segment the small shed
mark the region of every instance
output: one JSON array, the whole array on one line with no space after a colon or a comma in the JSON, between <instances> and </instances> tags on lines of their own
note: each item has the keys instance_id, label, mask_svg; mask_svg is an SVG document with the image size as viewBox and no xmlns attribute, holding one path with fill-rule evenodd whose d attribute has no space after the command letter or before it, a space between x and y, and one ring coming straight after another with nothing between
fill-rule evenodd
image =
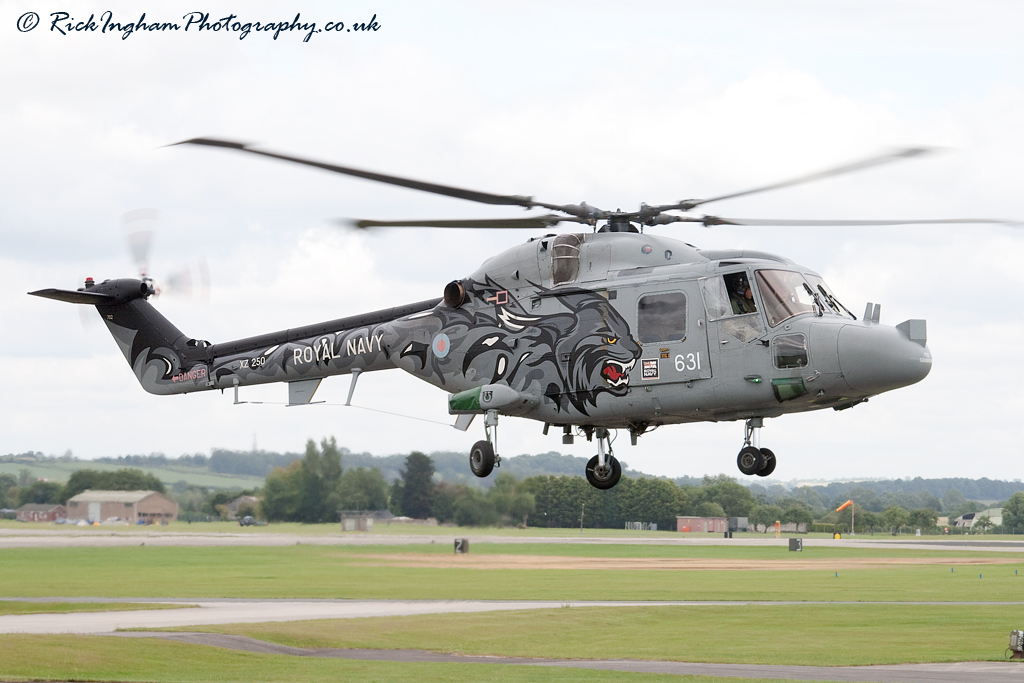
<instances>
[{"instance_id":1,"label":"small shed","mask_svg":"<svg viewBox=\"0 0 1024 683\"><path fill-rule=\"evenodd\" d=\"M65 519L67 515L65 506L58 504L25 504L18 508L16 512L16 520L26 522L55 522L61 519Z\"/></svg>"},{"instance_id":2,"label":"small shed","mask_svg":"<svg viewBox=\"0 0 1024 683\"><path fill-rule=\"evenodd\" d=\"M677 532L725 532L729 531L729 519L726 517L691 517L677 516Z\"/></svg>"},{"instance_id":3,"label":"small shed","mask_svg":"<svg viewBox=\"0 0 1024 683\"><path fill-rule=\"evenodd\" d=\"M372 531L374 520L377 516L377 511L354 511L344 510L338 512L342 531Z\"/></svg>"},{"instance_id":4,"label":"small shed","mask_svg":"<svg viewBox=\"0 0 1024 683\"><path fill-rule=\"evenodd\" d=\"M87 490L67 500L67 520L72 521L84 520L90 522L101 522L114 519L132 524L142 522L148 524L164 524L177 519L178 504L156 491L99 491Z\"/></svg>"}]
</instances>

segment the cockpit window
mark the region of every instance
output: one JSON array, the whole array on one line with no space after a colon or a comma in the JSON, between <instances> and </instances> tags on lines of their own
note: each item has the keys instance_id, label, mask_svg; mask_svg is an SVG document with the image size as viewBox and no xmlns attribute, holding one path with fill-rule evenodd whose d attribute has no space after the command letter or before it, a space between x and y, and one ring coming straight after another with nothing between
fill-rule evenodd
<instances>
[{"instance_id":1,"label":"cockpit window","mask_svg":"<svg viewBox=\"0 0 1024 683\"><path fill-rule=\"evenodd\" d=\"M758 312L757 306L752 289L749 283L747 273L741 271L703 280L703 289L709 317L711 320L737 315L741 315Z\"/></svg>"},{"instance_id":2,"label":"cockpit window","mask_svg":"<svg viewBox=\"0 0 1024 683\"><path fill-rule=\"evenodd\" d=\"M745 272L740 272L723 275L723 279L729 294L730 306L733 314L738 315L749 313L755 313L757 309L752 290Z\"/></svg>"},{"instance_id":3,"label":"cockpit window","mask_svg":"<svg viewBox=\"0 0 1024 683\"><path fill-rule=\"evenodd\" d=\"M806 275L807 279L823 304L823 308L826 313L830 312L841 317L849 317L856 320L856 316L851 312L840 302L835 297L829 287L824 283L823 279L815 275Z\"/></svg>"},{"instance_id":4,"label":"cockpit window","mask_svg":"<svg viewBox=\"0 0 1024 683\"><path fill-rule=\"evenodd\" d=\"M705 278L701 282L709 320L718 321L722 332L744 342L749 342L762 335L763 325L757 311L757 307L746 272L739 272L718 276Z\"/></svg>"},{"instance_id":5,"label":"cockpit window","mask_svg":"<svg viewBox=\"0 0 1024 683\"><path fill-rule=\"evenodd\" d=\"M583 234L563 234L556 237L551 247L552 271L552 282L554 286L575 281L579 273L580 263L580 246L583 240Z\"/></svg>"},{"instance_id":6,"label":"cockpit window","mask_svg":"<svg viewBox=\"0 0 1024 683\"><path fill-rule=\"evenodd\" d=\"M815 304L814 292L800 273L778 270L758 270L756 276L768 322L773 327L794 316L812 311Z\"/></svg>"}]
</instances>

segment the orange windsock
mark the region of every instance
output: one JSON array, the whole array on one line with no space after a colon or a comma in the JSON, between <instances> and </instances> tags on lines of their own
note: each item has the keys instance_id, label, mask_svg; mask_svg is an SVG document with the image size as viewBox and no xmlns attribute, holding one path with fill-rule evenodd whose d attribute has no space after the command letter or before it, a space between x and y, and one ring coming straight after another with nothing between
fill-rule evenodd
<instances>
[{"instance_id":1,"label":"orange windsock","mask_svg":"<svg viewBox=\"0 0 1024 683\"><path fill-rule=\"evenodd\" d=\"M837 508L836 511L841 511L850 506L854 504L853 500L852 499L847 501Z\"/></svg>"}]
</instances>

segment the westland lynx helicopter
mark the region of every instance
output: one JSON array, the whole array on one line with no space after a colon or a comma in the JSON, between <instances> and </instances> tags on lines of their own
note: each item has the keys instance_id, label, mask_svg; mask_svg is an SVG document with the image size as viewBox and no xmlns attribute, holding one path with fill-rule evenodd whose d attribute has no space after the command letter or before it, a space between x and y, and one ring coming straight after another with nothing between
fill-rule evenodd
<instances>
[{"instance_id":1,"label":"westland lynx helicopter","mask_svg":"<svg viewBox=\"0 0 1024 683\"><path fill-rule=\"evenodd\" d=\"M549 213L520 218L466 220L355 221L356 227L509 228L544 231L561 222L588 226L586 231L536 236L485 261L477 271L444 287L443 297L214 345L183 334L146 301L155 291L150 278L90 281L78 290L43 289L30 294L96 307L145 391L161 395L234 388L258 384L286 381L291 405L309 403L322 378L350 373L349 403L360 373L399 368L450 393L447 406L465 432L476 415L483 415L485 438L473 445L469 460L473 475L486 478L499 465L497 430L499 415L526 417L561 430L566 445L578 434L597 441L597 452L585 467L588 482L601 490L616 486L622 469L612 450L612 430L628 429L633 446L642 434L664 425L703 421L745 421L744 440L736 462L742 474L768 476L776 467L776 455L758 442L764 418L827 408L844 411L876 395L921 381L932 369L924 320L911 319L892 327L880 324L880 306L869 302L860 320L839 301L818 273L780 256L754 250L703 250L681 241L642 232L644 228L679 223L714 225L844 226L1003 222L987 219L898 220L771 220L726 218L690 213L703 204L786 187L918 155L925 150L908 149L782 182L717 197L652 206L643 203L637 211L607 211L585 204L551 205L526 196L491 194L364 171L255 149L236 142L202 138L179 143L219 147L275 158L374 181L486 204L546 209Z\"/></svg>"}]
</instances>

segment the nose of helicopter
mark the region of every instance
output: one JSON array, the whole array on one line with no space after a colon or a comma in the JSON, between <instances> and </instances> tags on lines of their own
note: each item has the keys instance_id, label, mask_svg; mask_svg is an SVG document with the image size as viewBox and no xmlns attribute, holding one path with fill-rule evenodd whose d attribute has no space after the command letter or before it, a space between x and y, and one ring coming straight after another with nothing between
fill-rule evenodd
<instances>
[{"instance_id":1,"label":"nose of helicopter","mask_svg":"<svg viewBox=\"0 0 1024 683\"><path fill-rule=\"evenodd\" d=\"M854 390L875 394L916 383L928 375L932 362L931 355L926 345L925 330L925 320L909 320L895 327L872 324L850 324L843 327L838 336L838 351L840 367L846 383Z\"/></svg>"}]
</instances>

